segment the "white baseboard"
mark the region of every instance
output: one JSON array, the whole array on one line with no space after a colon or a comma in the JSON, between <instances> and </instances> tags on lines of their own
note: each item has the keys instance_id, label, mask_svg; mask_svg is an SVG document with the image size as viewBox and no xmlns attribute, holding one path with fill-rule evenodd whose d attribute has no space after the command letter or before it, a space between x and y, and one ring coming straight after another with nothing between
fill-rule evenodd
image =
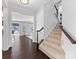
<instances>
[{"instance_id":1,"label":"white baseboard","mask_svg":"<svg viewBox=\"0 0 79 59\"><path fill-rule=\"evenodd\" d=\"M10 50L8 49L13 46L9 45L9 46L1 49L4 51Z\"/></svg>"}]
</instances>

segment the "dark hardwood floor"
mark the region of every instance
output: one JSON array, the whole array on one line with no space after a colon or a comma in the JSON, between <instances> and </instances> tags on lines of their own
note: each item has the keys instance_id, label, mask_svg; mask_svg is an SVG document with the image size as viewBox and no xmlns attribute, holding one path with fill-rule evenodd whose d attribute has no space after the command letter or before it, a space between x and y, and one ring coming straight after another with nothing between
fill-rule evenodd
<instances>
[{"instance_id":1,"label":"dark hardwood floor","mask_svg":"<svg viewBox=\"0 0 79 59\"><path fill-rule=\"evenodd\" d=\"M37 51L36 47L36 43L32 43L31 39L29 39L29 38L25 36L21 36L20 39L15 39L12 49L13 50L8 51L8 53L3 53L3 59L51 59L49 58L43 53L39 50Z\"/></svg>"}]
</instances>

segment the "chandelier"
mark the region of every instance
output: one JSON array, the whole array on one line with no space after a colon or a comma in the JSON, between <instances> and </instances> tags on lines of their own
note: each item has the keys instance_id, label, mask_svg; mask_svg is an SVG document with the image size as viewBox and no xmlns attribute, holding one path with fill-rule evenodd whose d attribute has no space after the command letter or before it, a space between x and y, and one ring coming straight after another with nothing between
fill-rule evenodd
<instances>
[{"instance_id":1,"label":"chandelier","mask_svg":"<svg viewBox=\"0 0 79 59\"><path fill-rule=\"evenodd\" d=\"M20 0L21 3L27 5L25 4L29 4L29 0Z\"/></svg>"}]
</instances>

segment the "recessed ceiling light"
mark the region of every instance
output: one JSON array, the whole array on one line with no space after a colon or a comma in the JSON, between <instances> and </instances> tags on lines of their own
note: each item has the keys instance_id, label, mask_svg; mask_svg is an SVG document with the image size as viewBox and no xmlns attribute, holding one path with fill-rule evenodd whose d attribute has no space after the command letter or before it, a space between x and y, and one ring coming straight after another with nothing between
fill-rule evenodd
<instances>
[{"instance_id":1,"label":"recessed ceiling light","mask_svg":"<svg viewBox=\"0 0 79 59\"><path fill-rule=\"evenodd\" d=\"M21 0L19 1L23 4L29 4L29 0Z\"/></svg>"}]
</instances>

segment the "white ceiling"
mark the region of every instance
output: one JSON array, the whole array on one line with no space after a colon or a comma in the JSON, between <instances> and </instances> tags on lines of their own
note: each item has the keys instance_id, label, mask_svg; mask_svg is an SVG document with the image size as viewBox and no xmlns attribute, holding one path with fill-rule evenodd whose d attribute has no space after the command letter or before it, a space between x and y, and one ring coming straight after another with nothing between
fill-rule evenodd
<instances>
[{"instance_id":1,"label":"white ceiling","mask_svg":"<svg viewBox=\"0 0 79 59\"><path fill-rule=\"evenodd\" d=\"M41 6L45 3L49 1L50 0L29 0L29 4L27 5L25 5L21 4L20 0L7 0L10 7L13 11L17 11L18 12L29 15L34 15L36 13L40 6Z\"/></svg>"},{"instance_id":2,"label":"white ceiling","mask_svg":"<svg viewBox=\"0 0 79 59\"><path fill-rule=\"evenodd\" d=\"M31 15L31 16L36 14L38 10L41 6L49 1L53 1L51 0L29 0L29 4L27 5L25 5L21 4L20 0L5 0L8 2L9 6L13 11L21 13L27 15ZM57 0L52 0L55 1L59 1Z\"/></svg>"}]
</instances>

